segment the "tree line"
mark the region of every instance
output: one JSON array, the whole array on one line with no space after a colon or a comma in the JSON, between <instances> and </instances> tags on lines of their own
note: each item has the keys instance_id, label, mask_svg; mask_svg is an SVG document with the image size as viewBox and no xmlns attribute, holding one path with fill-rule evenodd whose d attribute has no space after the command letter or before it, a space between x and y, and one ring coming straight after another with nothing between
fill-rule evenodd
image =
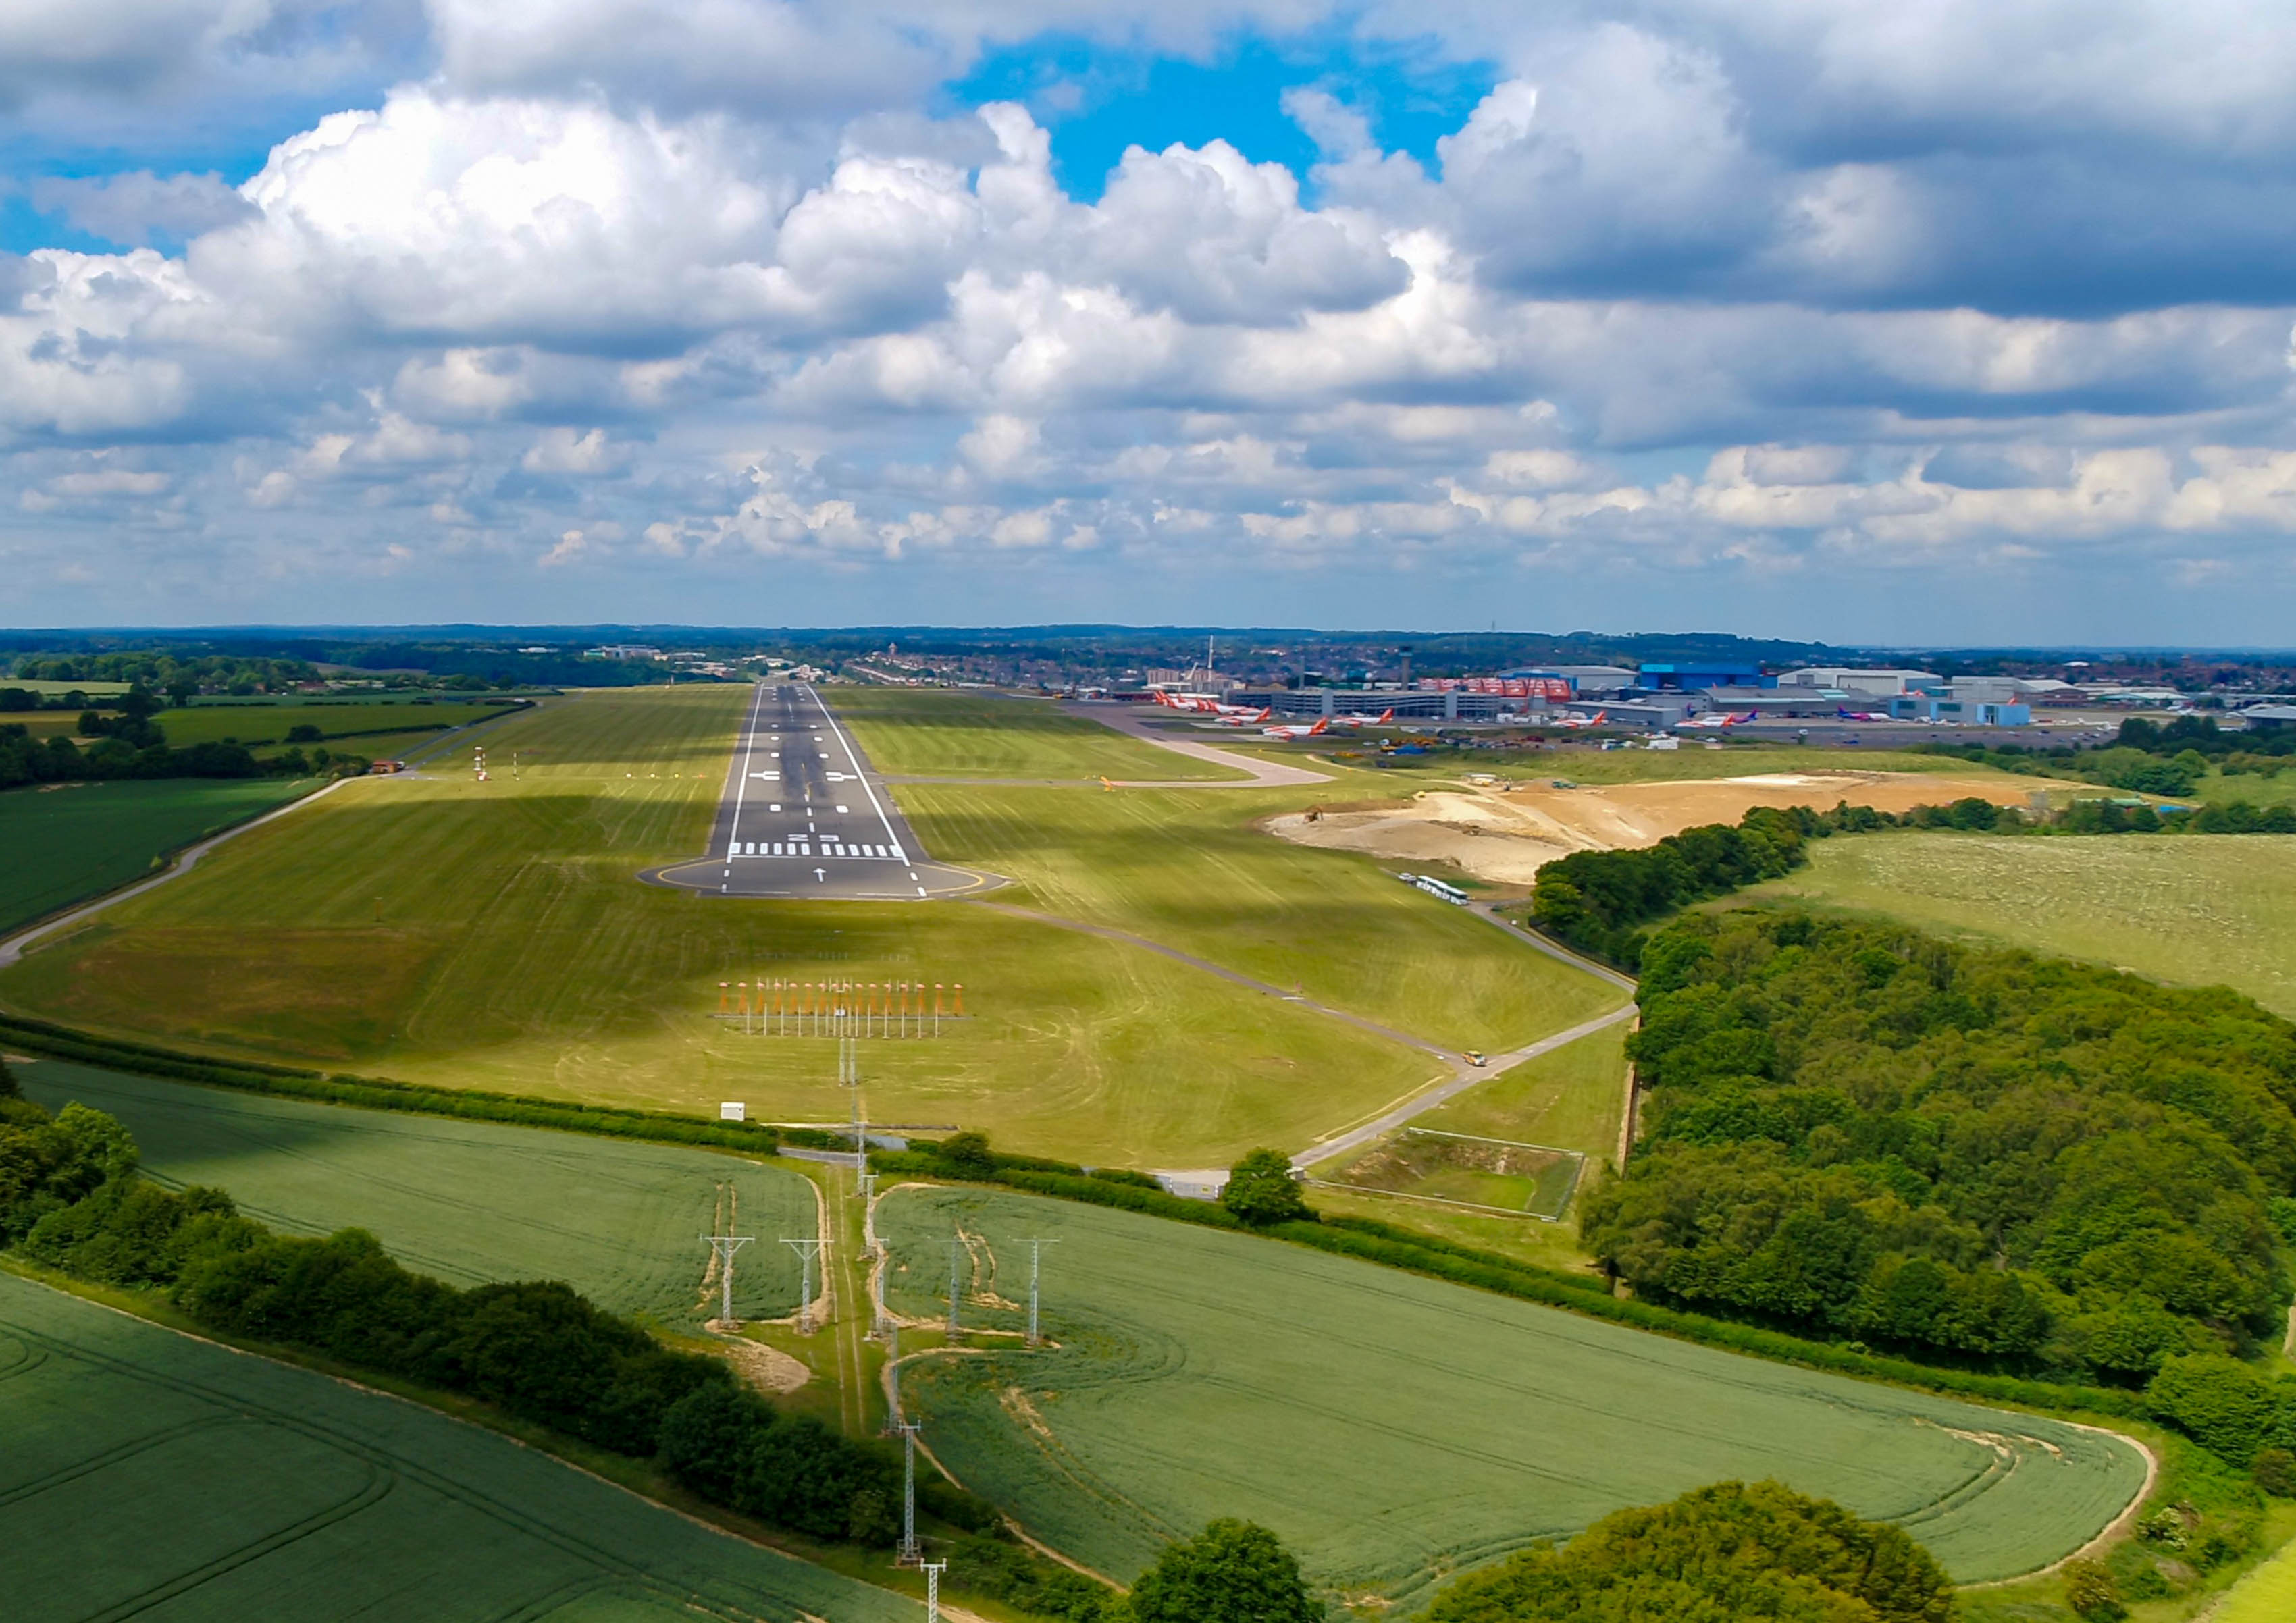
<instances>
[{"instance_id":1,"label":"tree line","mask_svg":"<svg viewBox=\"0 0 2296 1623\"><path fill-rule=\"evenodd\" d=\"M721 1359L666 1348L641 1325L603 1310L563 1283L527 1282L458 1288L406 1269L370 1234L354 1228L320 1239L280 1235L237 1210L225 1191L199 1187L171 1191L140 1176L135 1141L116 1118L74 1103L53 1116L20 1094L0 1066L0 1246L78 1279L159 1291L197 1324L217 1332L307 1350L354 1367L481 1399L509 1414L619 1454L659 1461L674 1479L709 1501L817 1539L884 1545L897 1537L898 1472L889 1449L849 1440L809 1417L786 1415L743 1385Z\"/></svg>"},{"instance_id":2,"label":"tree line","mask_svg":"<svg viewBox=\"0 0 2296 1623\"><path fill-rule=\"evenodd\" d=\"M2164 807L2087 798L2054 813L2001 806L1980 797L1965 797L1945 806L1921 806L1896 814L1841 802L1824 813L1807 807L1751 808L1737 824L1703 824L1639 848L1573 853L1539 868L1529 905L1529 922L1570 947L1632 971L1648 938L1644 927L1685 906L1792 872L1808 862L1807 843L1839 834L1940 830L2005 835L2218 834L2296 833L2296 806L2234 803L2193 807Z\"/></svg>"},{"instance_id":3,"label":"tree line","mask_svg":"<svg viewBox=\"0 0 2296 1623\"><path fill-rule=\"evenodd\" d=\"M1924 1359L2134 1386L2182 1354L2248 1356L2280 1331L2290 1289L2279 1258L2285 1192L2296 1187L2296 1028L2231 991L2172 989L2098 967L1954 945L1898 927L1786 914L1740 913L1678 920L1642 950L1641 1026L1629 1045L1647 1091L1647 1143L1626 1173L1588 1196L1581 1231L1600 1263L1644 1298L1788 1327L1807 1335L1897 1348Z\"/></svg>"}]
</instances>

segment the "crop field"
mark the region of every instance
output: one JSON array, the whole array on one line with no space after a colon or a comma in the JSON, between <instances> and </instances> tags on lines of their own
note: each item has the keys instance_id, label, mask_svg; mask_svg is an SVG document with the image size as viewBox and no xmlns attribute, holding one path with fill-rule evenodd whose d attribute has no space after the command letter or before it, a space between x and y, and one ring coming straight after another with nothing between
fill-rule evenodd
<instances>
[{"instance_id":1,"label":"crop field","mask_svg":"<svg viewBox=\"0 0 2296 1623\"><path fill-rule=\"evenodd\" d=\"M270 778L244 780L177 780L108 783L21 789L0 794L0 930L9 930L148 874L160 855L294 799L312 788L310 782Z\"/></svg>"},{"instance_id":2,"label":"crop field","mask_svg":"<svg viewBox=\"0 0 2296 1623\"><path fill-rule=\"evenodd\" d=\"M2296 1017L2296 836L2244 836L2001 838L1944 833L1899 833L1833 839L1811 844L1809 867L1748 893L1754 899L1789 899L1898 918L1922 927L2112 964L2175 985L2230 985L2282 1015Z\"/></svg>"},{"instance_id":3,"label":"crop field","mask_svg":"<svg viewBox=\"0 0 2296 1623\"><path fill-rule=\"evenodd\" d=\"M249 705L202 705L160 711L153 718L172 747L230 740L251 747L283 743L291 729L301 725L317 727L327 741L393 733L423 735L504 712L506 706L468 702L420 702L404 701Z\"/></svg>"},{"instance_id":4,"label":"crop field","mask_svg":"<svg viewBox=\"0 0 2296 1623\"><path fill-rule=\"evenodd\" d=\"M145 1615L193 1622L386 1615L452 1623L515 1618L563 1623L689 1618L908 1623L916 1603L703 1527L502 1437L391 1398L196 1340L12 1276L0 1281L0 1614L17 1623Z\"/></svg>"},{"instance_id":5,"label":"crop field","mask_svg":"<svg viewBox=\"0 0 2296 1623\"><path fill-rule=\"evenodd\" d=\"M1241 775L1213 764L1150 746L1094 722L1067 715L1050 699L988 696L944 690L837 687L823 691L878 770L886 774L1072 779L1216 780Z\"/></svg>"},{"instance_id":6,"label":"crop field","mask_svg":"<svg viewBox=\"0 0 2296 1623\"><path fill-rule=\"evenodd\" d=\"M684 1330L718 1312L718 1293L701 1285L709 1254L698 1237L734 1222L765 1240L736 1268L735 1312L743 1318L776 1318L795 1310L800 1285L796 1256L773 1240L817 1232L813 1186L794 1172L733 1155L533 1128L337 1107L203 1087L44 1060L16 1067L26 1094L53 1110L74 1100L119 1117L136 1138L147 1173L175 1187L196 1183L226 1189L244 1211L286 1233L321 1234L353 1225L372 1231L407 1266L460 1285L529 1279L563 1280L605 1307Z\"/></svg>"},{"instance_id":7,"label":"crop field","mask_svg":"<svg viewBox=\"0 0 2296 1623\"><path fill-rule=\"evenodd\" d=\"M1295 847L1251 826L1259 816L1314 802L1315 789L1190 791L905 786L900 794L913 824L937 855L1005 874L1020 883L991 899L1122 929L1439 1044L1499 1051L1577 1023L1620 1003L1618 991L1516 942L1479 918L1396 881L1391 868L1360 855Z\"/></svg>"},{"instance_id":8,"label":"crop field","mask_svg":"<svg viewBox=\"0 0 2296 1623\"><path fill-rule=\"evenodd\" d=\"M1417 1603L1433 1580L1546 1537L1564 1537L1615 1507L1660 1501L1717 1479L1771 1477L1907 1528L1963 1582L2008 1577L2058 1560L2111 1522L2143 1483L2144 1465L2135 1447L2090 1430L1723 1353L1276 1242L1019 1194L906 1187L882 1198L876 1224L893 1249L890 1306L922 1319L944 1313L949 1236L973 1237L969 1322L1010 1325L1027 1290L1028 1236L1060 1242L1042 1253L1048 1350L912 1359L903 1366L902 1392L930 1447L962 1482L1004 1504L1031 1533L1099 1570L1129 1579L1160 1545L1217 1515L1247 1515L1274 1528L1322 1586Z\"/></svg>"},{"instance_id":9,"label":"crop field","mask_svg":"<svg viewBox=\"0 0 2296 1623\"><path fill-rule=\"evenodd\" d=\"M960 1036L862 1045L867 1109L878 1122L977 1127L1008 1146L1114 1165L1211 1166L1257 1144L1297 1144L1386 1106L1431 1077L1426 1056L1128 944L1080 935L972 906L734 903L635 883L640 867L702 848L745 687L611 691L554 701L488 728L489 756L524 763L485 785L449 772L348 783L313 806L227 844L189 875L127 903L0 974L0 999L13 1008L105 1031L418 1081L714 1113L719 1100L745 1100L754 1119L843 1122L851 1101L836 1081L835 1040L746 1037L712 1021L719 981L755 977L961 980L975 1017ZM1446 929L1496 932L1405 894ZM1576 1001L1558 997L1553 1026L1578 1018ZM1095 789L1067 791L1076 802L1118 799Z\"/></svg>"}]
</instances>

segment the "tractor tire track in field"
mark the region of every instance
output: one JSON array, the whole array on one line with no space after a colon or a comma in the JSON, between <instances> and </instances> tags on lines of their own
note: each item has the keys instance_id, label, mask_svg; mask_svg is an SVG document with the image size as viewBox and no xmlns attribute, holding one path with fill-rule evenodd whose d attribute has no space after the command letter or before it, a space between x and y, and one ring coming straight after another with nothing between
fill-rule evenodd
<instances>
[{"instance_id":1,"label":"tractor tire track in field","mask_svg":"<svg viewBox=\"0 0 2296 1623\"><path fill-rule=\"evenodd\" d=\"M754 1623L758 1615L669 1585L644 1565L392 1448L329 1423L239 1392L225 1392L190 1376L169 1373L2 1318L0 1328L45 1353L107 1372L117 1379L155 1387L224 1411L226 1419L269 1424L357 1460L375 1472L381 1484L246 1547L169 1585L99 1615L124 1618L373 1506L401 1484L417 1487L589 1567L592 1573L552 1591L586 1593L608 1586L631 1588L682 1610L729 1623ZM467 1425L521 1450L529 1446L453 1414L346 1378L304 1371L372 1398L404 1405L457 1426ZM551 1456L554 1463L718 1537L752 1543L722 1527L673 1509L565 1459ZM87 1305L222 1352L271 1364L265 1356L91 1301ZM537 1615L529 1603L519 1614Z\"/></svg>"}]
</instances>

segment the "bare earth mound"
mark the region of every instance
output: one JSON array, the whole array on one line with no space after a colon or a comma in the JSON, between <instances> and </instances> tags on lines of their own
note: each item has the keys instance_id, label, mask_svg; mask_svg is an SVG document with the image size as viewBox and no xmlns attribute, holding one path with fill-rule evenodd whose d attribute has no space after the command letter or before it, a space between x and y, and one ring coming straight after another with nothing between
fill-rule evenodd
<instances>
[{"instance_id":1,"label":"bare earth mound","mask_svg":"<svg viewBox=\"0 0 2296 1623\"><path fill-rule=\"evenodd\" d=\"M1557 789L1546 783L1505 789L1427 791L1405 805L1381 809L1288 814L1267 820L1267 831L1297 843L1357 851L1406 862L1447 862L1495 884L1529 885L1543 864L1578 850L1640 848L1693 826L1736 821L1753 807L1829 808L1841 800L1893 813L1975 797L2000 805L2022 805L2044 781L2000 777L1845 771Z\"/></svg>"}]
</instances>

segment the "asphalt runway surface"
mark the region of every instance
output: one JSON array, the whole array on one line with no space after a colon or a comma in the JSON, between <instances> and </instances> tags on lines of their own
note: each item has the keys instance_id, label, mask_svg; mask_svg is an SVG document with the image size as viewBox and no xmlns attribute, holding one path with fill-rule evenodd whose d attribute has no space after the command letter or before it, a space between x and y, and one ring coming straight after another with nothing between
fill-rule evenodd
<instances>
[{"instance_id":1,"label":"asphalt runway surface","mask_svg":"<svg viewBox=\"0 0 2296 1623\"><path fill-rule=\"evenodd\" d=\"M999 882L992 876L931 861L874 771L812 686L778 682L758 684L737 739L706 857L644 873L646 881L729 897L856 900L916 900L981 892Z\"/></svg>"}]
</instances>

